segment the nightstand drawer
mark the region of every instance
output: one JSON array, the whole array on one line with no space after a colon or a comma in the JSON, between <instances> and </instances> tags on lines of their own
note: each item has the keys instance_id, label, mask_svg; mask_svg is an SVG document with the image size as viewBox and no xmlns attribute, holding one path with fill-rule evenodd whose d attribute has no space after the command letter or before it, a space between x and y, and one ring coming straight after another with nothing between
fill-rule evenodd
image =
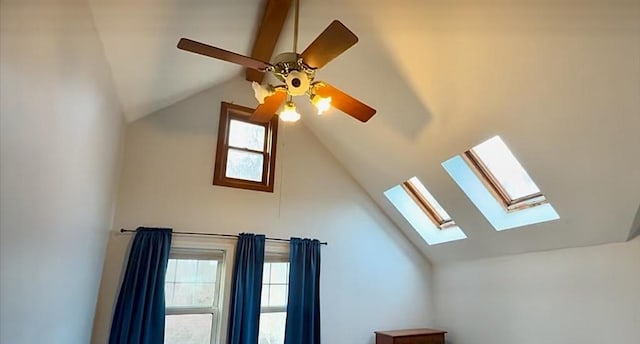
<instances>
[{"instance_id":1,"label":"nightstand drawer","mask_svg":"<svg viewBox=\"0 0 640 344\"><path fill-rule=\"evenodd\" d=\"M396 344L445 344L444 338L444 334L439 335L420 336L412 337L407 337L395 338L393 343Z\"/></svg>"},{"instance_id":2,"label":"nightstand drawer","mask_svg":"<svg viewBox=\"0 0 640 344\"><path fill-rule=\"evenodd\" d=\"M376 344L445 344L445 335L446 331L430 329L415 329L411 330L381 331L376 332Z\"/></svg>"}]
</instances>

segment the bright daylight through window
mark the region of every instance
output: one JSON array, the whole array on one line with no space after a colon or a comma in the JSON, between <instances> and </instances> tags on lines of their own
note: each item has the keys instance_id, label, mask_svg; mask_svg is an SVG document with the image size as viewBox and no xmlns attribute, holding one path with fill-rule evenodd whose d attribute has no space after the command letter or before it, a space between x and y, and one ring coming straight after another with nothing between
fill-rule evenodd
<instances>
[{"instance_id":1,"label":"bright daylight through window","mask_svg":"<svg viewBox=\"0 0 640 344\"><path fill-rule=\"evenodd\" d=\"M444 228L456 225L455 223L449 215L433 196L426 188L417 177L414 177L401 184L405 190L422 209L434 224L439 228Z\"/></svg>"},{"instance_id":2,"label":"bright daylight through window","mask_svg":"<svg viewBox=\"0 0 640 344\"><path fill-rule=\"evenodd\" d=\"M499 231L523 227L529 225L559 219L559 215L542 194L540 190L500 137L496 136L474 147L463 154L453 157L442 163L443 167L461 189L495 229Z\"/></svg>"},{"instance_id":3,"label":"bright daylight through window","mask_svg":"<svg viewBox=\"0 0 640 344\"><path fill-rule=\"evenodd\" d=\"M262 181L265 137L266 130L264 126L253 124L238 120L230 119L229 131L228 153L225 176L231 178L249 180L258 182Z\"/></svg>"},{"instance_id":4,"label":"bright daylight through window","mask_svg":"<svg viewBox=\"0 0 640 344\"><path fill-rule=\"evenodd\" d=\"M385 191L384 195L405 219L407 222L427 244L433 245L465 239L466 236L461 228L454 222L452 218L418 178L414 177Z\"/></svg>"},{"instance_id":5,"label":"bright daylight through window","mask_svg":"<svg viewBox=\"0 0 640 344\"><path fill-rule=\"evenodd\" d=\"M222 253L209 253L205 255L174 255L169 259L165 282L166 319L165 324L165 344L208 344L215 343L219 330L220 267L222 260Z\"/></svg>"},{"instance_id":6,"label":"bright daylight through window","mask_svg":"<svg viewBox=\"0 0 640 344\"><path fill-rule=\"evenodd\" d=\"M285 328L288 290L289 268L289 263L283 262L265 262L264 266L262 290L261 309L258 344L283 344Z\"/></svg>"},{"instance_id":7,"label":"bright daylight through window","mask_svg":"<svg viewBox=\"0 0 640 344\"><path fill-rule=\"evenodd\" d=\"M278 122L277 117L266 123L253 122L248 119L254 110L236 105L223 102L221 108L213 184L232 187L271 192L273 191L275 164L275 156Z\"/></svg>"},{"instance_id":8,"label":"bright daylight through window","mask_svg":"<svg viewBox=\"0 0 640 344\"><path fill-rule=\"evenodd\" d=\"M534 206L546 203L546 199L528 174L503 141L498 135L465 152L465 156L469 163L478 173L482 178L485 183L502 204L509 210L515 210Z\"/></svg>"}]
</instances>

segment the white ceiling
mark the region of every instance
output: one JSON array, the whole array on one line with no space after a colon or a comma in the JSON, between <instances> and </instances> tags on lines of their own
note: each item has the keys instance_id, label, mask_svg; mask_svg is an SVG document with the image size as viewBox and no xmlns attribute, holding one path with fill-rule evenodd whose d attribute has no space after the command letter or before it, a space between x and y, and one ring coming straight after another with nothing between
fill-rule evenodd
<instances>
[{"instance_id":1,"label":"white ceiling","mask_svg":"<svg viewBox=\"0 0 640 344\"><path fill-rule=\"evenodd\" d=\"M220 63L178 50L176 45L180 37L187 37L204 42L213 42L220 47L243 54L249 54L262 12L260 1L254 0L89 0L98 32L103 42L106 56L112 69L113 77L126 117L130 122L226 80L237 74L239 69L232 64Z\"/></svg>"},{"instance_id":2,"label":"white ceiling","mask_svg":"<svg viewBox=\"0 0 640 344\"><path fill-rule=\"evenodd\" d=\"M314 117L310 108L302 119L353 176L432 261L438 262L626 240L640 201L640 0L521 0L431 1L409 0L302 0L300 46L310 41L333 19L340 19L359 36L360 42L317 75L377 108L380 112L366 125L333 111L328 116ZM182 35L244 54L249 52L261 13L262 2L246 0L138 1L90 0L96 23L128 120L134 120L242 72L239 67L176 50L175 44ZM496 134L501 135L560 214L561 220L498 233L492 228L441 167L443 161ZM464 230L468 240L426 247L383 196L385 190L415 175L419 177ZM285 50L290 46L291 29L285 30L278 49Z\"/></svg>"}]
</instances>

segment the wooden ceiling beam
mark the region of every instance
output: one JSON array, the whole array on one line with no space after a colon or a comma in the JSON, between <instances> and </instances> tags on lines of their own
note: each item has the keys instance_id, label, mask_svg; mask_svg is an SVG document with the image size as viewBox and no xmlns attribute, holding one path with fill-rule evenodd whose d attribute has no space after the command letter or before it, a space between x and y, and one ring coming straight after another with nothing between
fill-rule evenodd
<instances>
[{"instance_id":1,"label":"wooden ceiling beam","mask_svg":"<svg viewBox=\"0 0 640 344\"><path fill-rule=\"evenodd\" d=\"M293 0L266 0L265 9L258 33L252 50L251 57L264 61L271 61L277 42L282 30ZM245 78L249 81L254 81L261 83L264 77L264 73L257 70L247 69Z\"/></svg>"}]
</instances>

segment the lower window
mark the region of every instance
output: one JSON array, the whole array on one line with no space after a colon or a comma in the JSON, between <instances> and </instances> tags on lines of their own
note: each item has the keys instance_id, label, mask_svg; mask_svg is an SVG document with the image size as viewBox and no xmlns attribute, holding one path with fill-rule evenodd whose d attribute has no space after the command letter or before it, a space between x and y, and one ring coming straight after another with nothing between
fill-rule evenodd
<instances>
[{"instance_id":1,"label":"lower window","mask_svg":"<svg viewBox=\"0 0 640 344\"><path fill-rule=\"evenodd\" d=\"M165 329L165 344L213 344L218 336L220 315L219 311L221 276L221 267L223 260L223 253L216 251L201 253L172 253L168 265L165 281L165 298L166 306Z\"/></svg>"},{"instance_id":2,"label":"lower window","mask_svg":"<svg viewBox=\"0 0 640 344\"><path fill-rule=\"evenodd\" d=\"M262 290L261 309L258 344L283 344L285 331L287 300L288 292L289 262L266 262L264 266Z\"/></svg>"}]
</instances>

